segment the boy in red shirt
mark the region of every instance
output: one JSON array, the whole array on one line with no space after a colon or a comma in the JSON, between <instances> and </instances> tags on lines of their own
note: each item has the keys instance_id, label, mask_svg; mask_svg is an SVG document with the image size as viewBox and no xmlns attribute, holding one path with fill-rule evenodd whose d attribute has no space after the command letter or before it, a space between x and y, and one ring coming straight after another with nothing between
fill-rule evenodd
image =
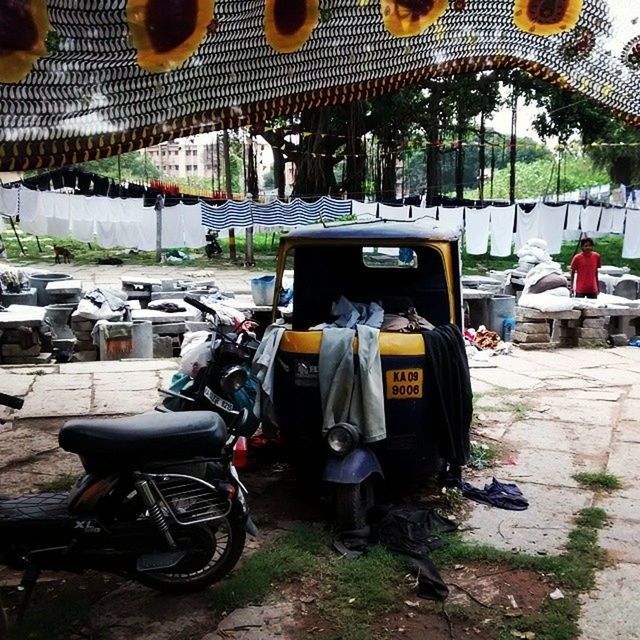
<instances>
[{"instance_id":1,"label":"boy in red shirt","mask_svg":"<svg viewBox=\"0 0 640 640\"><path fill-rule=\"evenodd\" d=\"M589 238L584 238L581 242L581 253L574 256L570 265L571 273L571 288L572 294L576 297L593 298L597 298L599 291L598 270L601 266L601 258L599 254L593 250L594 246L593 240Z\"/></svg>"}]
</instances>

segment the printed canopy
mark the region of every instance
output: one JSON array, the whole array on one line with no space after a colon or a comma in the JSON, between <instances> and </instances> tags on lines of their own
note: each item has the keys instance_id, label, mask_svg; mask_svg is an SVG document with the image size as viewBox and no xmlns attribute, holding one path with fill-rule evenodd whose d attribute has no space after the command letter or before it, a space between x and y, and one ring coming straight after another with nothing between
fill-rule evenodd
<instances>
[{"instance_id":1,"label":"printed canopy","mask_svg":"<svg viewBox=\"0 0 640 640\"><path fill-rule=\"evenodd\" d=\"M435 75L517 67L593 98L630 123L640 126L640 2L631 0L217 0L149 0L0 0L0 169L7 170L57 166L129 151L169 139L241 124L248 124L309 108L378 95Z\"/></svg>"}]
</instances>

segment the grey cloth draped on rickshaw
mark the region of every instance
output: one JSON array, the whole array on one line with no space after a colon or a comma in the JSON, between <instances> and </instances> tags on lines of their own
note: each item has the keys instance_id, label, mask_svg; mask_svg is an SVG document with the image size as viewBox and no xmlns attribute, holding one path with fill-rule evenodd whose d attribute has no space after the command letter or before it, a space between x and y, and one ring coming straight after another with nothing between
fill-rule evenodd
<instances>
[{"instance_id":1,"label":"grey cloth draped on rickshaw","mask_svg":"<svg viewBox=\"0 0 640 640\"><path fill-rule=\"evenodd\" d=\"M379 329L357 324L356 329L330 327L324 328L319 355L319 383L323 414L323 433L338 422L349 422L358 428L365 443L371 443L384 439L386 435L382 371L379 342ZM353 341L357 331L358 340L358 368L354 364Z\"/></svg>"}]
</instances>

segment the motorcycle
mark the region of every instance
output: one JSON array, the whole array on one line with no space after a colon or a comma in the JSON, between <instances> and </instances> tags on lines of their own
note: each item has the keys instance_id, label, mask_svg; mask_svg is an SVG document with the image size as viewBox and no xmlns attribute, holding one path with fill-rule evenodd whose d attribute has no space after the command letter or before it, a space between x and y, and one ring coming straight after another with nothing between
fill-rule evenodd
<instances>
[{"instance_id":1,"label":"motorcycle","mask_svg":"<svg viewBox=\"0 0 640 640\"><path fill-rule=\"evenodd\" d=\"M253 428L247 411L240 411L228 424L217 414L206 410L186 413L148 413L130 417L110 419L74 419L65 423L59 434L59 447L79 456L85 471L69 493L47 493L0 499L0 563L25 572L21 583L24 590L23 613L41 570L80 572L91 569L117 574L162 592L183 593L204 588L218 581L230 572L242 554L247 533L257 533L249 515L245 490L232 463L233 446L239 437L252 435ZM21 408L22 399L0 394L0 403L15 408Z\"/></svg>"},{"instance_id":2,"label":"motorcycle","mask_svg":"<svg viewBox=\"0 0 640 640\"><path fill-rule=\"evenodd\" d=\"M205 249L206 255L209 260L218 255L222 254L222 248L218 240L219 232L211 229L209 229L206 235L206 243Z\"/></svg>"},{"instance_id":3,"label":"motorcycle","mask_svg":"<svg viewBox=\"0 0 640 640\"><path fill-rule=\"evenodd\" d=\"M251 363L259 344L250 330L249 322L243 323L230 333L226 333L220 328L216 310L192 296L186 296L184 301L203 313L205 318L209 318L210 332L207 342L202 345L206 365L202 366L198 365L192 377L186 374L176 375L171 388L159 390L166 397L157 410L164 411L181 411L210 410L220 414L226 422L233 420L240 410L247 409L250 413L248 420L257 430L260 420L251 413L258 389L257 382L251 372ZM189 353L184 357L192 357Z\"/></svg>"}]
</instances>

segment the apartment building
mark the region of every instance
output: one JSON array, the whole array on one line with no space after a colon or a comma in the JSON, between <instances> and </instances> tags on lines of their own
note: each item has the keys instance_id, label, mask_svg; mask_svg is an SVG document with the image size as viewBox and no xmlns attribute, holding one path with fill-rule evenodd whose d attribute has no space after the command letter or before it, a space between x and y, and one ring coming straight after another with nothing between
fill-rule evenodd
<instances>
[{"instance_id":1,"label":"apartment building","mask_svg":"<svg viewBox=\"0 0 640 640\"><path fill-rule=\"evenodd\" d=\"M217 173L217 161L215 144L199 141L190 142L186 139L182 139L147 148L146 152L148 157L160 171L163 177L174 178L204 177L209 178Z\"/></svg>"}]
</instances>

